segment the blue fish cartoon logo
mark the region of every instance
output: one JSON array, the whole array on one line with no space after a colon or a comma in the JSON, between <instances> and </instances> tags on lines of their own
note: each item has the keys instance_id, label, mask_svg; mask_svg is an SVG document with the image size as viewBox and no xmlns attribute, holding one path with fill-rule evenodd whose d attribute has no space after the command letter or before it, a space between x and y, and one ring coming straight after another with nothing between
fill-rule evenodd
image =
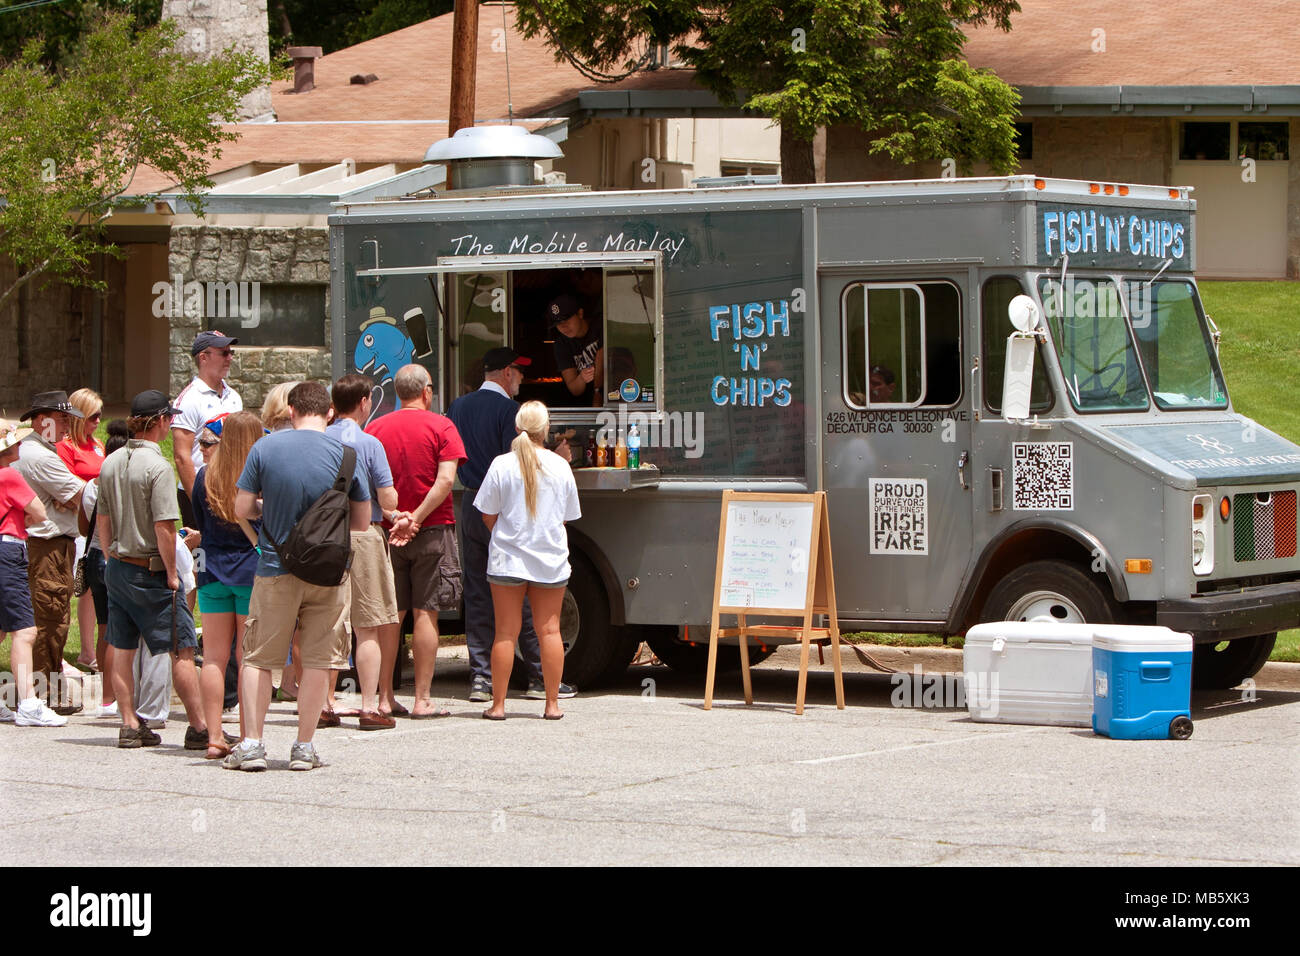
<instances>
[{"instance_id":1,"label":"blue fish cartoon logo","mask_svg":"<svg viewBox=\"0 0 1300 956\"><path fill-rule=\"evenodd\" d=\"M386 314L383 307L371 308L370 318L360 325L360 339L354 352L354 365L358 372L369 374L381 385L392 380L394 373L403 366L411 363L415 352L414 342L390 315Z\"/></svg>"}]
</instances>

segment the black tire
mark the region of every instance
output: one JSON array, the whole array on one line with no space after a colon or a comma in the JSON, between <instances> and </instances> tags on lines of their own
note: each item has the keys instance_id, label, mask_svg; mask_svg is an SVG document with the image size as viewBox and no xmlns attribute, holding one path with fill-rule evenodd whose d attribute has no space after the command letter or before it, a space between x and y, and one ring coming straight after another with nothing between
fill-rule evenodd
<instances>
[{"instance_id":1,"label":"black tire","mask_svg":"<svg viewBox=\"0 0 1300 956\"><path fill-rule=\"evenodd\" d=\"M1027 620L1043 617L1062 622L1110 624L1122 621L1122 610L1112 596L1106 579L1091 574L1082 566L1063 561L1043 560L1025 564L1006 575L993 589L986 600L980 617L981 621Z\"/></svg>"},{"instance_id":2,"label":"black tire","mask_svg":"<svg viewBox=\"0 0 1300 956\"><path fill-rule=\"evenodd\" d=\"M566 642L564 680L583 691L614 680L626 670L635 649L635 642L627 629L610 624L609 602L602 582L592 563L580 553L572 552L570 560L572 570L561 618L561 630Z\"/></svg>"},{"instance_id":3,"label":"black tire","mask_svg":"<svg viewBox=\"0 0 1300 956\"><path fill-rule=\"evenodd\" d=\"M681 674L702 677L706 676L709 645L706 632L705 640L691 645L677 639L678 629L670 627L652 629L648 628L643 629L643 638L660 660L674 671ZM722 646L717 649L717 673L725 673L741 669L739 646ZM775 648L769 648L765 651L760 650L751 643L749 650L749 663L753 666L765 660L775 652Z\"/></svg>"},{"instance_id":4,"label":"black tire","mask_svg":"<svg viewBox=\"0 0 1300 956\"><path fill-rule=\"evenodd\" d=\"M1184 740L1188 739L1192 736L1194 728L1193 723L1188 717L1180 716L1171 721L1169 729L1169 739Z\"/></svg>"},{"instance_id":5,"label":"black tire","mask_svg":"<svg viewBox=\"0 0 1300 956\"><path fill-rule=\"evenodd\" d=\"M1268 660L1276 640L1276 632L1256 636L1239 638L1220 644L1197 644L1193 650L1192 675L1192 687L1199 689L1227 689L1235 687L1258 672Z\"/></svg>"}]
</instances>

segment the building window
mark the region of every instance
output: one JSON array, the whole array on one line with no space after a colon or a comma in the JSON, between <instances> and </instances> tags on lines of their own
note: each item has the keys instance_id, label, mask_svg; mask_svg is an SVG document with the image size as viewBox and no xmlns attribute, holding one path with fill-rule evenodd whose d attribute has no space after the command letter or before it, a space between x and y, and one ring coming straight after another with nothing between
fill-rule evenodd
<instances>
[{"instance_id":1,"label":"building window","mask_svg":"<svg viewBox=\"0 0 1300 956\"><path fill-rule=\"evenodd\" d=\"M328 347L325 333L326 285L272 284L246 281L242 282L205 282L204 327L237 337L241 346L264 347Z\"/></svg>"},{"instance_id":2,"label":"building window","mask_svg":"<svg viewBox=\"0 0 1300 956\"><path fill-rule=\"evenodd\" d=\"M1033 156L1033 122L1017 122L1015 126L1016 158L1020 160L1031 160Z\"/></svg>"},{"instance_id":3,"label":"building window","mask_svg":"<svg viewBox=\"0 0 1300 956\"><path fill-rule=\"evenodd\" d=\"M1230 159L1231 123L1227 122L1181 122L1179 159L1209 161Z\"/></svg>"},{"instance_id":4,"label":"building window","mask_svg":"<svg viewBox=\"0 0 1300 956\"><path fill-rule=\"evenodd\" d=\"M731 161L722 160L720 164L720 176L724 177L735 176L759 176L779 174L780 170L779 164L757 162Z\"/></svg>"},{"instance_id":5,"label":"building window","mask_svg":"<svg viewBox=\"0 0 1300 956\"><path fill-rule=\"evenodd\" d=\"M1248 158L1263 161L1285 160L1289 159L1289 122L1239 122L1238 127L1238 147L1237 154L1239 159Z\"/></svg>"}]
</instances>

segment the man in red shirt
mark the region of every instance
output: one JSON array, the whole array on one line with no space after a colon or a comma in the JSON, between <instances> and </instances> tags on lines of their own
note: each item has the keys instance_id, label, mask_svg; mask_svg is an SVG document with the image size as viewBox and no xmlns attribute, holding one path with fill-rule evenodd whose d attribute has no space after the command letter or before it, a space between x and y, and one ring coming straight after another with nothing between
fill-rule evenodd
<instances>
[{"instance_id":1,"label":"man in red shirt","mask_svg":"<svg viewBox=\"0 0 1300 956\"><path fill-rule=\"evenodd\" d=\"M434 705L430 696L438 645L437 615L440 610L455 610L460 604L462 586L451 491L458 466L467 458L461 437L450 420L430 410L434 390L428 371L415 363L398 369L393 381L400 408L375 420L365 430L383 444L398 496L397 510L412 514L415 536L405 545L391 547L399 616L412 609L414 617L413 647L415 674L415 702L411 714L412 719L425 719L449 713Z\"/></svg>"}]
</instances>

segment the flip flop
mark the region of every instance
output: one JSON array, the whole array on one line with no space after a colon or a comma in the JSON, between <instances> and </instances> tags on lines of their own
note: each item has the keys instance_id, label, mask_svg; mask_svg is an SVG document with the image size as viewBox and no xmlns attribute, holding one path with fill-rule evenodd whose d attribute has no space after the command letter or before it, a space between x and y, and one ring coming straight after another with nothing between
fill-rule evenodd
<instances>
[{"instance_id":1,"label":"flip flop","mask_svg":"<svg viewBox=\"0 0 1300 956\"><path fill-rule=\"evenodd\" d=\"M544 719L549 720L558 720L564 718L564 713L557 714L543 714Z\"/></svg>"},{"instance_id":2,"label":"flip flop","mask_svg":"<svg viewBox=\"0 0 1300 956\"><path fill-rule=\"evenodd\" d=\"M340 718L351 717L359 717L362 712L360 709L354 708L334 708L333 713Z\"/></svg>"},{"instance_id":3,"label":"flip flop","mask_svg":"<svg viewBox=\"0 0 1300 956\"><path fill-rule=\"evenodd\" d=\"M221 744L209 744L205 755L205 759L210 760L215 760L222 759L230 753L231 748L230 744L223 741ZM213 751L218 751L214 755Z\"/></svg>"},{"instance_id":4,"label":"flip flop","mask_svg":"<svg viewBox=\"0 0 1300 956\"><path fill-rule=\"evenodd\" d=\"M495 721L504 721L506 718L506 714L494 715L485 710L482 714L482 718Z\"/></svg>"},{"instance_id":5,"label":"flip flop","mask_svg":"<svg viewBox=\"0 0 1300 956\"><path fill-rule=\"evenodd\" d=\"M406 718L410 716L410 711L399 703L395 703L392 709L389 713L393 718Z\"/></svg>"},{"instance_id":6,"label":"flip flop","mask_svg":"<svg viewBox=\"0 0 1300 956\"><path fill-rule=\"evenodd\" d=\"M409 719L414 720L426 720L451 716L451 712L444 708L439 707L434 712L425 714L417 714L412 711L409 715Z\"/></svg>"}]
</instances>

